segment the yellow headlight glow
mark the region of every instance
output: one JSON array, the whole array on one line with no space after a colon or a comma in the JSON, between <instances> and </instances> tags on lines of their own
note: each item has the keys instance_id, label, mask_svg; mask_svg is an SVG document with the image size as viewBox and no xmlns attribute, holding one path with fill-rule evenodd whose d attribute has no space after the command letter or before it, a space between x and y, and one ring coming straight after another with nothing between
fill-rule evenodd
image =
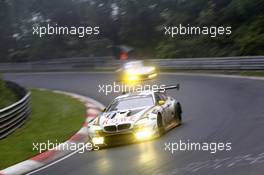
<instances>
[{"instance_id":1,"label":"yellow headlight glow","mask_svg":"<svg viewBox=\"0 0 264 175\"><path fill-rule=\"evenodd\" d=\"M104 144L104 137L93 137L92 140L93 144L97 145L98 144Z\"/></svg>"},{"instance_id":2,"label":"yellow headlight glow","mask_svg":"<svg viewBox=\"0 0 264 175\"><path fill-rule=\"evenodd\" d=\"M155 71L157 69L154 67L150 67L150 71Z\"/></svg>"},{"instance_id":3,"label":"yellow headlight glow","mask_svg":"<svg viewBox=\"0 0 264 175\"><path fill-rule=\"evenodd\" d=\"M127 78L128 81L137 81L139 79L138 76L134 75L129 75Z\"/></svg>"},{"instance_id":4,"label":"yellow headlight glow","mask_svg":"<svg viewBox=\"0 0 264 175\"><path fill-rule=\"evenodd\" d=\"M143 140L151 138L153 134L150 130L144 129L146 130L141 130L137 131L135 135L138 140Z\"/></svg>"},{"instance_id":5,"label":"yellow headlight glow","mask_svg":"<svg viewBox=\"0 0 264 175\"><path fill-rule=\"evenodd\" d=\"M151 74L147 77L149 78L153 78L157 76L157 73L152 73L154 74Z\"/></svg>"}]
</instances>

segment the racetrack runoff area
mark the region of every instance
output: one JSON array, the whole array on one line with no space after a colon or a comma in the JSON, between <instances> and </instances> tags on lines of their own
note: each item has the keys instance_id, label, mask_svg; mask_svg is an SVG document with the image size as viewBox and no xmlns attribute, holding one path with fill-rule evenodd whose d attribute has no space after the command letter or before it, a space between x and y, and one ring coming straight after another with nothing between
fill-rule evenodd
<instances>
[{"instance_id":1,"label":"racetrack runoff area","mask_svg":"<svg viewBox=\"0 0 264 175\"><path fill-rule=\"evenodd\" d=\"M86 112L86 108L84 104L77 100L70 97L66 95L56 93L46 90L32 89L31 92L32 93L31 98L32 113L23 126L7 137L1 140L0 141L0 155L1 159L0 164L0 169L2 169L30 158L40 153L38 150L33 150L33 143L45 143L49 141L59 143L63 142L68 139L80 129L85 119Z\"/></svg>"}]
</instances>

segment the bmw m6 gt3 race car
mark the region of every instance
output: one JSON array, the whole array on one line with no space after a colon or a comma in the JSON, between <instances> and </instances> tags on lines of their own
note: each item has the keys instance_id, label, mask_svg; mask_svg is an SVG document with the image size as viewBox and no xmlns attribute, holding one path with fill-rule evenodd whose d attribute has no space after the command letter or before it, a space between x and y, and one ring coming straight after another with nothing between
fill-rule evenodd
<instances>
[{"instance_id":1,"label":"bmw m6 gt3 race car","mask_svg":"<svg viewBox=\"0 0 264 175\"><path fill-rule=\"evenodd\" d=\"M137 142L138 141L147 140L161 136L162 134L176 126L181 124L181 117L182 111L180 103L172 97L166 95L166 90L171 89L180 88L177 86L170 86L163 89L164 90L152 91L145 91L125 94L117 97L112 102L105 110L105 111L96 118L88 125L88 129L89 139L93 144L100 147L103 146L117 145L125 143Z\"/></svg>"},{"instance_id":2,"label":"bmw m6 gt3 race car","mask_svg":"<svg viewBox=\"0 0 264 175\"><path fill-rule=\"evenodd\" d=\"M121 68L117 70L118 81L121 81L127 83L131 83L155 78L157 75L157 71L155 67L151 66L147 66L141 61L132 61L124 64Z\"/></svg>"}]
</instances>

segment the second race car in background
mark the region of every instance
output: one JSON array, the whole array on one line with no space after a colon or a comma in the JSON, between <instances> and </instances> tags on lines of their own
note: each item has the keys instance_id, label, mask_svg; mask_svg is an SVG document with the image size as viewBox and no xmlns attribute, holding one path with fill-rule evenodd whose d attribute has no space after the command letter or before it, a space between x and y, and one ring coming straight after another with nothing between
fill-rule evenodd
<instances>
[{"instance_id":1,"label":"second race car in background","mask_svg":"<svg viewBox=\"0 0 264 175\"><path fill-rule=\"evenodd\" d=\"M113 101L105 110L105 111L91 122L88 126L88 132L90 141L95 145L104 146L120 144L130 142L134 142L143 140L147 140L161 136L164 133L174 127L181 124L182 117L182 111L180 103L175 99L173 97L167 96L166 91L168 89L173 89L178 87L176 86L166 87L160 91L145 91L125 94L117 97Z\"/></svg>"},{"instance_id":2,"label":"second race car in background","mask_svg":"<svg viewBox=\"0 0 264 175\"><path fill-rule=\"evenodd\" d=\"M153 66L148 66L144 65L143 61L133 61L129 62L123 64L121 68L117 70L117 72L118 80L127 83L136 82L144 80L152 79L156 77L157 75L157 71L155 67Z\"/></svg>"}]
</instances>

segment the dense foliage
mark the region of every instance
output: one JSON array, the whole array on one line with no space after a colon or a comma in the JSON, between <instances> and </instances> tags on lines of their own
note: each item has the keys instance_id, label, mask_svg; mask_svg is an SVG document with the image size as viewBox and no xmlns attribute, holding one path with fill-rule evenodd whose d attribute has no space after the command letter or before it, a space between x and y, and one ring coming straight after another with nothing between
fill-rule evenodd
<instances>
[{"instance_id":1,"label":"dense foliage","mask_svg":"<svg viewBox=\"0 0 264 175\"><path fill-rule=\"evenodd\" d=\"M140 55L147 58L154 57L160 58L173 57L198 57L221 56L258 55L264 55L264 0L253 0L249 1L241 0L151 0L55 0L51 1L41 0L0 0L0 61L14 61L33 60L42 58L57 58L87 56L103 56L111 54L111 46L123 44L133 46ZM206 36L184 36L171 38L165 37L163 27L167 25L178 25L181 24L188 24L198 26L232 26L232 34L229 36L224 36L213 38ZM40 38L36 36L32 35L32 25L44 25L48 23L56 25L67 26L76 26L91 25L100 27L100 35L81 38L74 36L47 36Z\"/></svg>"}]
</instances>

